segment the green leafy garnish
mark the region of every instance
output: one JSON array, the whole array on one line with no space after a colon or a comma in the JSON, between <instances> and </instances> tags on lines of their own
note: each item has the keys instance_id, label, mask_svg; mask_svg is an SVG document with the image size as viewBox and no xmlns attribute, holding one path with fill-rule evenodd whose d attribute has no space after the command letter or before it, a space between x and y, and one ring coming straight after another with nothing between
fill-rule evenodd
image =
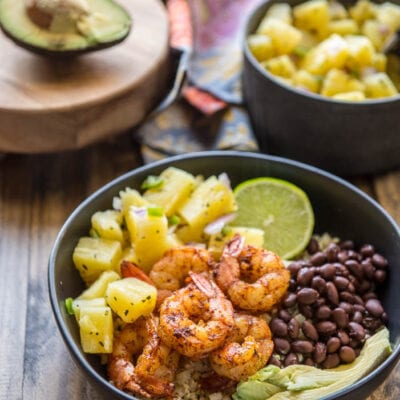
<instances>
[{"instance_id":1,"label":"green leafy garnish","mask_svg":"<svg viewBox=\"0 0 400 400\"><path fill-rule=\"evenodd\" d=\"M147 210L149 216L155 217L159 217L163 216L164 213L162 207L158 207L154 206L155 207L148 207Z\"/></svg>"},{"instance_id":2,"label":"green leafy garnish","mask_svg":"<svg viewBox=\"0 0 400 400\"><path fill-rule=\"evenodd\" d=\"M298 46L294 48L293 53L294 55L300 57L304 57L307 53L311 49L305 46Z\"/></svg>"},{"instance_id":3,"label":"green leafy garnish","mask_svg":"<svg viewBox=\"0 0 400 400\"><path fill-rule=\"evenodd\" d=\"M142 184L141 187L141 189L145 190L149 189L153 189L161 187L164 182L163 178L159 176L149 175Z\"/></svg>"},{"instance_id":4,"label":"green leafy garnish","mask_svg":"<svg viewBox=\"0 0 400 400\"><path fill-rule=\"evenodd\" d=\"M74 311L72 306L73 304L73 298L69 297L70 298L65 299L65 306L66 310L69 315L74 315Z\"/></svg>"},{"instance_id":5,"label":"green leafy garnish","mask_svg":"<svg viewBox=\"0 0 400 400\"><path fill-rule=\"evenodd\" d=\"M180 217L176 215L173 215L169 217L168 220L169 225L177 225L179 224L181 219L180 218Z\"/></svg>"}]
</instances>

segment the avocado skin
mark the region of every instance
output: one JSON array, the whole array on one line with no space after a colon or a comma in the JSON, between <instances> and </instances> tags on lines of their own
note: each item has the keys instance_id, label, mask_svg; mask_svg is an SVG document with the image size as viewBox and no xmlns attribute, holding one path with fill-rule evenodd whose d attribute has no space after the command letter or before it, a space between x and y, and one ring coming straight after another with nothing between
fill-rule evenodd
<instances>
[{"instance_id":1,"label":"avocado skin","mask_svg":"<svg viewBox=\"0 0 400 400\"><path fill-rule=\"evenodd\" d=\"M12 23L7 23L6 17L2 11L8 0L0 0L0 28L4 35L18 46L40 56L59 59L74 58L89 53L106 49L114 46L124 41L130 34L132 26L132 21L131 17L123 7L112 0L92 0L92 3L101 2L106 3L115 7L127 17L120 33L113 39L101 42L97 42L87 38L86 43L82 43L83 34L81 36L81 40L74 49L73 38L68 42L70 34L67 33L65 43L69 43L67 47L61 46L58 48L45 40L40 45L31 41L29 35L25 35L23 39L15 34L14 28L9 28L16 25ZM35 25L35 30L34 35L41 35L41 29ZM24 0L11 0L16 3L23 3ZM54 37L60 38L60 34L55 32ZM46 31L46 35L52 34Z\"/></svg>"}]
</instances>

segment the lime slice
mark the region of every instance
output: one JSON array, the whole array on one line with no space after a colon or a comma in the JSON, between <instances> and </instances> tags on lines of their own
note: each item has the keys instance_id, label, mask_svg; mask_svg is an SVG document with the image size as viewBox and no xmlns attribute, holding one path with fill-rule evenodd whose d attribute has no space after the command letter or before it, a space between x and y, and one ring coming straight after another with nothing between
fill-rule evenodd
<instances>
[{"instance_id":1,"label":"lime slice","mask_svg":"<svg viewBox=\"0 0 400 400\"><path fill-rule=\"evenodd\" d=\"M264 248L268 249L289 260L302 252L309 242L314 229L314 216L312 207L308 197L302 189L287 181L269 177L262 177L248 180L241 183L233 190L238 206L237 216L231 224L235 226L251 227L258 228L264 231Z\"/></svg>"}]
</instances>

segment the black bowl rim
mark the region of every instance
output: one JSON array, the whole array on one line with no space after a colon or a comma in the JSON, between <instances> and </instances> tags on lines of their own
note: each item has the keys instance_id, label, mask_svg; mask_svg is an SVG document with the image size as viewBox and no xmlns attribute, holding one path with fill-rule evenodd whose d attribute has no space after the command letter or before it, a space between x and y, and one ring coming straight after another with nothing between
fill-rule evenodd
<instances>
[{"instance_id":1,"label":"black bowl rim","mask_svg":"<svg viewBox=\"0 0 400 400\"><path fill-rule=\"evenodd\" d=\"M88 373L91 378L105 386L108 390L121 398L129 400L136 398L118 389L96 372L89 362L84 358L79 348L71 337L64 322L56 292L56 286L54 272L55 260L61 240L78 213L97 197L115 185L133 175L160 167L172 164L176 161L193 158L197 159L213 157L225 158L250 158L284 164L294 168L316 174L341 185L360 196L380 211L387 221L393 227L400 238L400 228L394 220L380 204L355 186L342 178L331 173L314 166L281 157L252 152L211 150L207 151L194 152L171 157L144 165L122 174L96 190L77 206L64 223L57 236L50 254L48 266L48 284L51 307L59 330L63 339L73 356L75 361ZM379 366L357 382L321 399L322 400L335 400L340 396L349 393L370 381L395 363L400 357L400 345L396 343L397 347Z\"/></svg>"},{"instance_id":2,"label":"black bowl rim","mask_svg":"<svg viewBox=\"0 0 400 400\"><path fill-rule=\"evenodd\" d=\"M270 4L271 0L264 0L263 2L256 6L246 18L243 39L243 52L246 58L251 64L262 76L283 89L297 95L307 97L313 100L320 101L324 103L333 104L348 105L361 108L365 107L369 108L378 105L400 102L400 93L396 96L378 99L368 99L360 101L346 101L338 99L334 99L329 97L298 89L282 82L271 73L262 67L250 50L248 45L247 38L250 33L250 24L257 13L263 8Z\"/></svg>"}]
</instances>

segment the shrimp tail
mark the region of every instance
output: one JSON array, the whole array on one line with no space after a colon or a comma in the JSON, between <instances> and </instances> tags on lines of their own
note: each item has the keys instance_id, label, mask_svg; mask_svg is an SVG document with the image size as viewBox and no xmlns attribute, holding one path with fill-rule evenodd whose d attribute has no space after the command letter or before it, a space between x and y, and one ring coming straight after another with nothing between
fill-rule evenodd
<instances>
[{"instance_id":1,"label":"shrimp tail","mask_svg":"<svg viewBox=\"0 0 400 400\"><path fill-rule=\"evenodd\" d=\"M225 256L238 257L242 251L244 247L245 242L245 238L239 234L237 233L236 233L233 238L229 241L225 247L224 247L222 256Z\"/></svg>"},{"instance_id":2,"label":"shrimp tail","mask_svg":"<svg viewBox=\"0 0 400 400\"><path fill-rule=\"evenodd\" d=\"M154 282L151 280L149 276L134 263L130 261L124 260L121 263L120 270L121 268L121 274L123 278L132 277L136 278L145 282L153 286L155 286Z\"/></svg>"}]
</instances>

